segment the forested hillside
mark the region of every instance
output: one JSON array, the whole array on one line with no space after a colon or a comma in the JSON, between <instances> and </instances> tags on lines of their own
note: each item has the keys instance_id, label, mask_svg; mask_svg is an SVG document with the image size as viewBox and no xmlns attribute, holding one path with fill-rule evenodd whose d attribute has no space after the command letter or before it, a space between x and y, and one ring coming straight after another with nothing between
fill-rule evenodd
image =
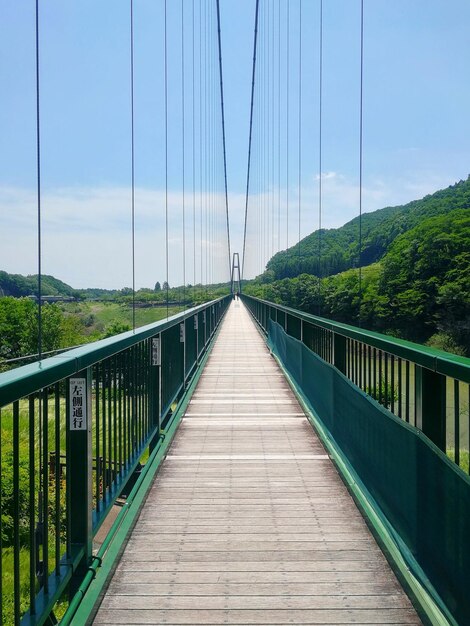
<instances>
[{"instance_id":1,"label":"forested hillside","mask_svg":"<svg viewBox=\"0 0 470 626\"><path fill-rule=\"evenodd\" d=\"M26 297L25 296L37 295L38 289L38 275L33 275L25 276L17 274L10 274L4 271L0 271L0 296ZM42 275L42 294L51 296L77 297L78 292L62 281L50 275Z\"/></svg>"},{"instance_id":2,"label":"forested hillside","mask_svg":"<svg viewBox=\"0 0 470 626\"><path fill-rule=\"evenodd\" d=\"M53 351L111 336L131 329L133 321L133 302L132 291L129 287L120 290L88 289L78 291L51 276L43 276L43 294L73 297L73 301L63 301L56 303L44 303L42 309L42 346L44 352ZM0 275L0 372L13 366L12 360L36 353L38 340L38 303L28 296L37 294L37 276L12 275L2 271ZM135 313L136 327L162 320L167 314L166 298L168 294L169 316L182 310L227 294L229 289L227 284L204 286L198 285L165 289L158 282L153 289L141 289L135 293ZM15 366L24 363L14 361Z\"/></svg>"},{"instance_id":3,"label":"forested hillside","mask_svg":"<svg viewBox=\"0 0 470 626\"><path fill-rule=\"evenodd\" d=\"M295 278L270 281L268 273L245 287L246 292L270 300L337 320L420 342L427 342L437 347L470 356L470 211L468 207L450 211L443 211L443 205L435 201L436 214L440 205L442 214L424 219L422 209L419 219L408 217L408 223L414 221L417 225L396 237L380 261L361 268L361 288L359 288L359 269L351 269L320 279L311 274L304 273ZM462 189L469 190L469 180L450 188L458 191L459 204L462 202Z\"/></svg>"},{"instance_id":4,"label":"forested hillside","mask_svg":"<svg viewBox=\"0 0 470 626\"><path fill-rule=\"evenodd\" d=\"M359 259L359 218L355 218L340 228L313 232L300 242L300 256L298 244L277 254L267 263L267 274L274 280L296 276L304 273L324 277L338 273L354 267L365 266L380 260L386 253L389 247L396 238L429 218L446 215L458 209L470 209L470 177L424 198L401 206L384 208L362 216L362 251Z\"/></svg>"}]
</instances>

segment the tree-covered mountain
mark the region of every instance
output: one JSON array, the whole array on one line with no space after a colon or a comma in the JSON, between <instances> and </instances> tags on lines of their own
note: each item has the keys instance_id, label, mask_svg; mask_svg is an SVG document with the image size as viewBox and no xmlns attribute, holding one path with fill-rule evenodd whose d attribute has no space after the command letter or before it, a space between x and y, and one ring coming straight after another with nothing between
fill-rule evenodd
<instances>
[{"instance_id":1,"label":"tree-covered mountain","mask_svg":"<svg viewBox=\"0 0 470 626\"><path fill-rule=\"evenodd\" d=\"M33 275L25 276L17 274L10 274L4 271L0 271L0 296L24 297L37 295L38 289L38 275ZM43 295L52 296L77 297L78 292L70 286L62 281L50 275L42 275L42 291Z\"/></svg>"},{"instance_id":2,"label":"tree-covered mountain","mask_svg":"<svg viewBox=\"0 0 470 626\"><path fill-rule=\"evenodd\" d=\"M359 259L359 217L355 218L340 228L316 231L306 237L298 244L273 256L267 264L267 275L274 280L297 276L304 273L324 277L342 272L351 268L365 266L380 260L386 253L389 247L396 238L429 218L445 215L458 209L470 209L470 175L465 181L461 181L435 193L402 206L388 207L362 215L362 247Z\"/></svg>"},{"instance_id":3,"label":"tree-covered mountain","mask_svg":"<svg viewBox=\"0 0 470 626\"><path fill-rule=\"evenodd\" d=\"M441 205L441 213L425 219L420 218L414 227L395 237L380 260L359 269L353 268L319 279L316 275L304 273L296 277L270 281L269 272L245 287L245 292L279 303L336 320L420 342L426 342L437 347L470 356L470 207L466 207L444 212ZM453 187L461 198L462 183Z\"/></svg>"}]
</instances>

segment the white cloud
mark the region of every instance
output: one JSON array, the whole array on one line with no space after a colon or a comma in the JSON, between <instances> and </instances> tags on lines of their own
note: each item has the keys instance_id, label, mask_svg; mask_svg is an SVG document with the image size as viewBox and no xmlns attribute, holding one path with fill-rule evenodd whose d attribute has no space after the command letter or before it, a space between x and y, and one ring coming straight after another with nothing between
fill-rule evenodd
<instances>
[{"instance_id":1,"label":"white cloud","mask_svg":"<svg viewBox=\"0 0 470 626\"><path fill-rule=\"evenodd\" d=\"M98 187L94 188L62 188L44 191L42 198L42 224L43 272L54 275L75 287L98 287L119 288L132 285L131 226L131 196L129 187ZM35 190L11 187L0 187L0 268L13 273L29 274L37 272L37 210ZM135 192L135 237L136 287L151 287L158 279L161 283L166 278L165 255L165 191L138 187ZM286 217L286 190L282 189L251 196L249 206L246 277L259 273L272 253L286 247L287 230ZM455 182L451 178L431 173L420 173L398 179L386 178L366 179L363 189L363 213L419 198ZM322 223L323 228L337 228L359 214L359 182L338 172L323 172L322 177L323 200ZM225 196L220 193L202 198L214 208L214 228L221 235L211 243L203 240L203 267L206 246L214 252L209 279L215 282L227 279ZM183 198L180 192L172 191L168 193L170 285L182 284L183 278L182 210ZM301 238L318 228L318 175L312 175L303 183L301 195ZM232 192L229 196L230 216L230 231L232 251L242 253L245 210L245 194ZM186 223L186 282L193 282L193 200L191 192L185 195ZM289 196L289 246L295 245L298 235L298 189L291 189ZM196 282L201 281L200 258L200 221L201 195L196 192ZM275 219L269 218L267 222L257 217L256 211L265 206L274 207ZM278 197L281 223L279 246L277 226Z\"/></svg>"},{"instance_id":2,"label":"white cloud","mask_svg":"<svg viewBox=\"0 0 470 626\"><path fill-rule=\"evenodd\" d=\"M42 239L43 273L52 274L77 288L90 286L116 288L132 285L131 195L129 188L100 188L78 189L71 188L48 191L42 195ZM28 274L37 272L37 203L34 191L2 187L0 191L0 268L10 272ZM166 279L165 247L165 191L137 188L135 194L135 239L136 287L151 286L158 280L162 281ZM182 193L170 192L168 196L169 238L169 281L171 285L182 284L183 278ZM225 243L226 237L224 230L219 241L203 241L203 247L213 251L212 278L214 282L226 279L228 274ZM186 282L193 282L192 260L193 214L189 193L185 198L187 255ZM221 232L225 225L225 211L224 196L211 196L213 231ZM200 223L201 195L196 194L197 278L200 282ZM201 202L210 201L204 195Z\"/></svg>"},{"instance_id":3,"label":"white cloud","mask_svg":"<svg viewBox=\"0 0 470 626\"><path fill-rule=\"evenodd\" d=\"M362 207L363 213L374 211L385 207L403 204L422 197L455 182L451 177L432 173L410 173L407 177L395 178L366 178L362 191ZM360 192L358 180L333 171L322 173L322 228L337 228L359 215L359 196ZM253 213L248 223L246 271L245 277L252 277L262 272L272 254L271 235L266 236L265 231L271 227L262 216L260 220L256 213L257 208L263 205L271 195L267 192L252 198L250 203ZM301 239L319 227L319 174L312 174L303 184L301 194ZM298 240L298 203L299 195L298 188L291 190L289 198L289 246L295 245ZM285 190L281 190L281 236L280 249L286 249L287 228L286 195ZM277 231L274 235L275 250L279 249L277 245Z\"/></svg>"}]
</instances>

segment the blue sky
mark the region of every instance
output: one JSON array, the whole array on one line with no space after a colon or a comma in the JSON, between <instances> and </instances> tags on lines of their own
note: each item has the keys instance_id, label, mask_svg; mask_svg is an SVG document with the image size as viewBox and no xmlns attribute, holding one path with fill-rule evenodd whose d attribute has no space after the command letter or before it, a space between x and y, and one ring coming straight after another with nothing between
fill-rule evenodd
<instances>
[{"instance_id":1,"label":"blue sky","mask_svg":"<svg viewBox=\"0 0 470 626\"><path fill-rule=\"evenodd\" d=\"M51 0L41 2L41 116L44 230L44 272L53 274L76 287L90 286L119 287L130 284L130 107L129 84L129 1L117 0L67 2ZM364 211L415 199L468 176L470 169L470 87L467 79L470 56L470 4L465 0L365 0L364 97ZM0 269L24 274L36 272L35 176L34 3L30 1L1 3L0 80ZM150 286L165 279L164 252L163 0L134 0L135 12L136 286ZM324 227L337 227L358 213L359 0L324 0L324 106L323 129ZM229 192L233 248L240 251L246 174L254 12L255 0L221 0ZM318 175L318 0L302 0L303 63L301 207L303 235L316 228ZM168 0L169 67L169 198L172 253L170 284L182 282L181 206L182 202L181 153L181 1ZM185 19L186 150L190 150L191 116L189 105L192 0L183 0ZM289 0L292 84L296 85L299 0ZM289 143L291 199L297 198L297 135L293 132ZM210 275L214 280L224 276L216 261L223 252L223 238L219 238ZM214 206L214 228L222 229L221 198L217 196ZM291 126L296 128L297 94L290 96ZM260 0L264 12L278 8L278 0ZM215 3L195 1L196 11L214 8ZM192 184L186 172L186 211L192 201L187 188ZM220 163L216 173L218 195L222 192ZM187 261L186 280L191 283L193 270ZM286 0L280 0L281 11L286 12ZM294 238L296 222L289 227Z\"/></svg>"}]
</instances>

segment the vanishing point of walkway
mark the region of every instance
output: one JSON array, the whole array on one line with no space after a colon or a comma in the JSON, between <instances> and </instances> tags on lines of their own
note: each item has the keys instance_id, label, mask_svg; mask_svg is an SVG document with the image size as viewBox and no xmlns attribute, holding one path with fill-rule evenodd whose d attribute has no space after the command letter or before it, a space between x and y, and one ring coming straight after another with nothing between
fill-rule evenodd
<instances>
[{"instance_id":1,"label":"vanishing point of walkway","mask_svg":"<svg viewBox=\"0 0 470 626\"><path fill-rule=\"evenodd\" d=\"M421 624L376 543L247 312L241 303L235 301L230 307L206 367L174 441L156 479L97 614L94 624L165 624L169 625L232 624L356 624Z\"/></svg>"}]
</instances>

